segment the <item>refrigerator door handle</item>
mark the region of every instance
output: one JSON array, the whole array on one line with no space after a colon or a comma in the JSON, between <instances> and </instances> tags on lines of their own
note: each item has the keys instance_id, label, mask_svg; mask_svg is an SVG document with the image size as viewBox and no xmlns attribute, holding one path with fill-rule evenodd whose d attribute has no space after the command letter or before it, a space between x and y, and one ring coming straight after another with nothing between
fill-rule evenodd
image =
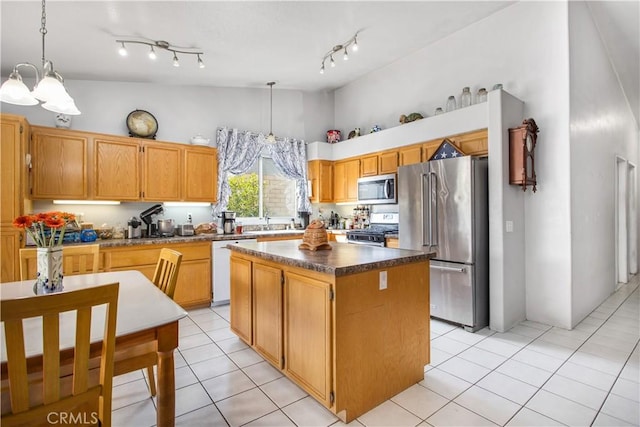
<instances>
[{"instance_id":1,"label":"refrigerator door handle","mask_svg":"<svg viewBox=\"0 0 640 427\"><path fill-rule=\"evenodd\" d=\"M437 185L437 176L435 172L431 171L429 174L429 185L430 195L429 206L430 216L429 221L430 233L430 243L433 247L438 245L438 208ZM432 229L436 231L434 233Z\"/></svg>"},{"instance_id":2,"label":"refrigerator door handle","mask_svg":"<svg viewBox=\"0 0 640 427\"><path fill-rule=\"evenodd\" d=\"M466 269L463 267L449 267L445 266L431 265L430 268L436 270L449 271L461 273L466 273Z\"/></svg>"},{"instance_id":3,"label":"refrigerator door handle","mask_svg":"<svg viewBox=\"0 0 640 427\"><path fill-rule=\"evenodd\" d=\"M422 247L431 245L432 230L431 223L431 204L429 200L428 208L425 213L425 189L430 189L428 178L428 174L421 174L421 193L420 197L421 215L422 219L421 223L422 227ZM429 192L429 198L430 200L430 190Z\"/></svg>"}]
</instances>

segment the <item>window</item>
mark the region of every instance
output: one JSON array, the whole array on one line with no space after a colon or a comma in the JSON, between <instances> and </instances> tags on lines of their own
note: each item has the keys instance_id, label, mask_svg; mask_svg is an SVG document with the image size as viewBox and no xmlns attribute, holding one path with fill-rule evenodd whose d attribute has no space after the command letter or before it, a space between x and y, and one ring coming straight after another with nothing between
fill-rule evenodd
<instances>
[{"instance_id":1,"label":"window","mask_svg":"<svg viewBox=\"0 0 640 427\"><path fill-rule=\"evenodd\" d=\"M229 180L231 191L227 210L236 212L238 217L263 217L267 215L271 217L280 217L291 218L296 216L297 209L296 202L296 181L283 175L270 157L260 157L253 167L244 174L231 176Z\"/></svg>"}]
</instances>

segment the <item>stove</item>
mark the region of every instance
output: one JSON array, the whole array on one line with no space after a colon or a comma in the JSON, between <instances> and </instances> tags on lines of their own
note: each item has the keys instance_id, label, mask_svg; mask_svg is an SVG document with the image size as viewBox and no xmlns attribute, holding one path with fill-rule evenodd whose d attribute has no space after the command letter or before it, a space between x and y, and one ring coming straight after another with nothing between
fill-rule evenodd
<instances>
[{"instance_id":1,"label":"stove","mask_svg":"<svg viewBox=\"0 0 640 427\"><path fill-rule=\"evenodd\" d=\"M347 231L347 243L385 247L385 237L390 234L398 234L398 229L399 213L372 213L370 219L370 228L351 230Z\"/></svg>"}]
</instances>

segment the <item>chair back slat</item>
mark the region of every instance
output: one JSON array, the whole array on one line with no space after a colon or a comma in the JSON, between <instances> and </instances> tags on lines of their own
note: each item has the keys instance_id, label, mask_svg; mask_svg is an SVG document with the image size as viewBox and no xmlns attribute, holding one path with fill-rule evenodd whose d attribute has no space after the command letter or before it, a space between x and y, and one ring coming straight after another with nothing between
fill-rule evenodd
<instances>
[{"instance_id":1,"label":"chair back slat","mask_svg":"<svg viewBox=\"0 0 640 427\"><path fill-rule=\"evenodd\" d=\"M73 395L77 395L84 392L88 389L88 374L89 368L88 364L89 360L90 348L91 307L84 307L77 310L76 325L76 336L74 362L74 372Z\"/></svg>"},{"instance_id":2,"label":"chair back slat","mask_svg":"<svg viewBox=\"0 0 640 427\"><path fill-rule=\"evenodd\" d=\"M43 316L43 403L48 404L54 402L60 399L60 365L59 318L59 314L48 314Z\"/></svg>"},{"instance_id":3,"label":"chair back slat","mask_svg":"<svg viewBox=\"0 0 640 427\"><path fill-rule=\"evenodd\" d=\"M173 299L176 287L179 269L181 264L182 254L174 250L167 248L163 248L161 251L152 282L168 296Z\"/></svg>"},{"instance_id":4,"label":"chair back slat","mask_svg":"<svg viewBox=\"0 0 640 427\"><path fill-rule=\"evenodd\" d=\"M2 319L5 323L5 333L7 356L7 363L11 405L15 412L26 411L29 407L28 381L24 342L22 319L15 319L5 320L4 315ZM1 313L4 314L4 306Z\"/></svg>"},{"instance_id":5,"label":"chair back slat","mask_svg":"<svg viewBox=\"0 0 640 427\"><path fill-rule=\"evenodd\" d=\"M46 415L51 412L92 411L84 413L91 417L95 411L102 426L111 426L111 401L117 303L119 284L115 283L80 290L13 300L2 300L0 308L0 316L4 324L7 349L7 365L11 406L11 413L2 415L2 427L18 425L37 425L46 424ZM42 402L29 403L30 397L37 399L37 392L30 396L25 351L22 320L41 317L43 322L43 391ZM76 318L76 336L73 367L73 388L71 396L60 396L60 347L59 338L60 326L59 317L61 313L67 312L77 310ZM100 366L99 384L89 387L90 374L89 357L92 306L106 305L105 316L105 325ZM58 400L54 400L57 392ZM54 360L58 367L54 367Z\"/></svg>"}]
</instances>

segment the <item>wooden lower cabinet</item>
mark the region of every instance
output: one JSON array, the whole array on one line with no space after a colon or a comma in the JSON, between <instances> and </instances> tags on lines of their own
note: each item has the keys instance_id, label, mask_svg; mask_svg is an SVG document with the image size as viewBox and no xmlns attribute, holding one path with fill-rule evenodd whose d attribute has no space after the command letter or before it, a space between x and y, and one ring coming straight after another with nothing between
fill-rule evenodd
<instances>
[{"instance_id":1,"label":"wooden lower cabinet","mask_svg":"<svg viewBox=\"0 0 640 427\"><path fill-rule=\"evenodd\" d=\"M294 379L308 392L325 406L330 407L332 403L332 381L331 312L331 284L302 275L291 272L286 272L285 277L284 303L285 371L288 376Z\"/></svg>"},{"instance_id":2,"label":"wooden lower cabinet","mask_svg":"<svg viewBox=\"0 0 640 427\"><path fill-rule=\"evenodd\" d=\"M232 256L230 260L230 276L232 279L230 285L230 299L233 303L230 306L230 328L235 333L244 341L249 345L253 345L252 304L252 262L248 260L234 257Z\"/></svg>"},{"instance_id":3,"label":"wooden lower cabinet","mask_svg":"<svg viewBox=\"0 0 640 427\"><path fill-rule=\"evenodd\" d=\"M283 281L283 273L281 269L258 263L253 263L253 297L252 302L253 324L253 346L268 361L279 368L283 368L283 341L282 337L283 327L283 299L282 295Z\"/></svg>"},{"instance_id":4,"label":"wooden lower cabinet","mask_svg":"<svg viewBox=\"0 0 640 427\"><path fill-rule=\"evenodd\" d=\"M173 300L185 308L210 305L212 296L211 275L211 243L207 241L180 244L150 245L112 247L101 247L101 263L104 271L138 270L151 280L154 273L161 249L165 247L178 251L183 255Z\"/></svg>"}]
</instances>

